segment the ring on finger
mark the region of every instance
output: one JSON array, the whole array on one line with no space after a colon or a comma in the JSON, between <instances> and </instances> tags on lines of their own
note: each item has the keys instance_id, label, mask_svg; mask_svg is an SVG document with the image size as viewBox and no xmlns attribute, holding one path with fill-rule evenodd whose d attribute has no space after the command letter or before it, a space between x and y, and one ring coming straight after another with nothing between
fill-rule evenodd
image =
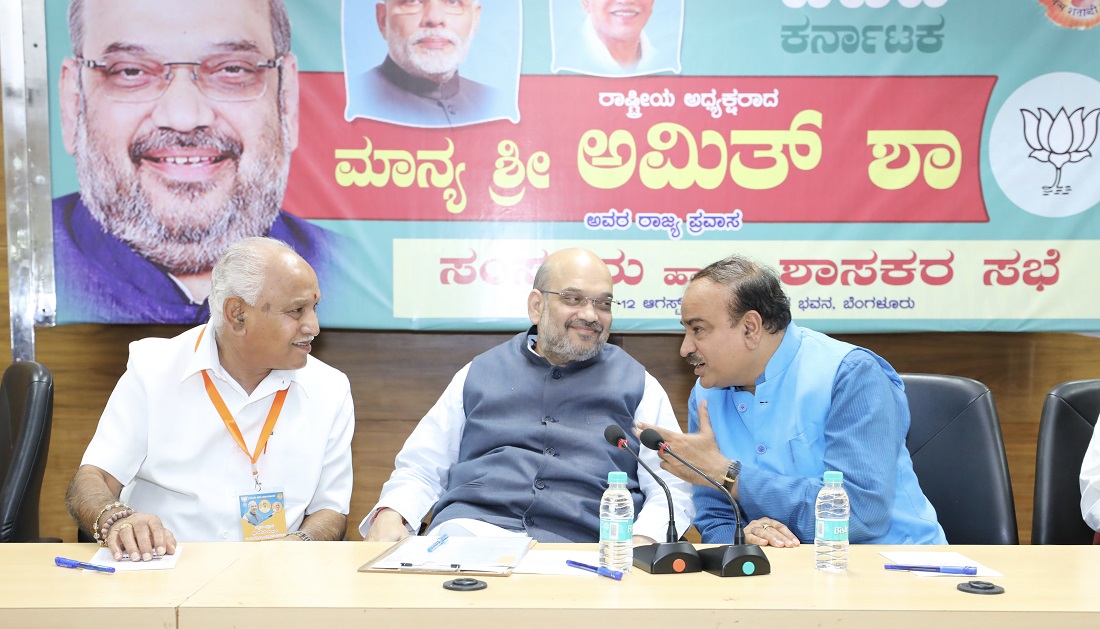
<instances>
[{"instance_id":1,"label":"ring on finger","mask_svg":"<svg viewBox=\"0 0 1100 629\"><path fill-rule=\"evenodd\" d=\"M123 529L132 528L133 528L133 525L129 523L123 523L118 526L116 530L120 532L120 534Z\"/></svg>"},{"instance_id":2,"label":"ring on finger","mask_svg":"<svg viewBox=\"0 0 1100 629\"><path fill-rule=\"evenodd\" d=\"M762 529L765 531L770 528L772 528L770 524L766 524L766 523L762 525Z\"/></svg>"}]
</instances>

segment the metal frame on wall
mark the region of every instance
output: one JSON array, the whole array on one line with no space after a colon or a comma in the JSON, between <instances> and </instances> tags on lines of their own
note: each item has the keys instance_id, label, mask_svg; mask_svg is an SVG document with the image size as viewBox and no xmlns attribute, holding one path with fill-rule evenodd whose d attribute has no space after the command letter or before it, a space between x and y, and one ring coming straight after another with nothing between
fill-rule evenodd
<instances>
[{"instance_id":1,"label":"metal frame on wall","mask_svg":"<svg viewBox=\"0 0 1100 629\"><path fill-rule=\"evenodd\" d=\"M3 124L7 229L10 325L12 356L14 361L35 359L35 325L53 325L55 317L52 234L52 217L50 211L32 211L33 208L49 208L51 201L48 120L48 90L44 3L40 0L0 3L0 82L2 86Z\"/></svg>"}]
</instances>

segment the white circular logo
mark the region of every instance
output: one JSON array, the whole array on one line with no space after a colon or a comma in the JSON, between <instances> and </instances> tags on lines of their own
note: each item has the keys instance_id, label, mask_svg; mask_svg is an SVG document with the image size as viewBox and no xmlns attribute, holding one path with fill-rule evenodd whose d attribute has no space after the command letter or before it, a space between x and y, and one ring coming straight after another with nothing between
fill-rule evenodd
<instances>
[{"instance_id":1,"label":"white circular logo","mask_svg":"<svg viewBox=\"0 0 1100 629\"><path fill-rule=\"evenodd\" d=\"M1028 81L1009 96L995 118L990 133L988 147L991 169L1000 188L1011 201L1030 214L1046 217L1063 217L1075 215L1096 205L1100 198L1100 144L1096 143L1100 110L1100 82L1085 75L1064 72L1043 75Z\"/></svg>"}]
</instances>

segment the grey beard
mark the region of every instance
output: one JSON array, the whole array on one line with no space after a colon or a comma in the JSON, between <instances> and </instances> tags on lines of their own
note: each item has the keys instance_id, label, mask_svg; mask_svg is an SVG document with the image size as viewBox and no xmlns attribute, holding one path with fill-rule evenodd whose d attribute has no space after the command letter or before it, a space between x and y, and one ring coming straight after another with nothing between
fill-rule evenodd
<instances>
[{"instance_id":1,"label":"grey beard","mask_svg":"<svg viewBox=\"0 0 1100 629\"><path fill-rule=\"evenodd\" d=\"M559 336L556 332L550 332L551 328L547 319L547 314L545 310L538 329L538 345L543 355L556 364L563 364L567 362L578 362L588 360L598 355L602 350L606 342L608 332L605 328L599 333L599 337L595 343L588 347L578 347L568 340L566 328Z\"/></svg>"},{"instance_id":2,"label":"grey beard","mask_svg":"<svg viewBox=\"0 0 1100 629\"><path fill-rule=\"evenodd\" d=\"M83 110L78 114L75 156L82 197L91 214L108 232L129 245L136 253L178 275L206 273L230 244L246 237L266 234L277 219L289 173L288 128L283 120L280 136L283 160L262 160L249 172L238 171L229 199L208 223L183 227L169 225L158 219L152 210L152 203L135 172L118 172L104 155L90 150L86 117ZM182 210L211 190L213 184L185 182L169 186Z\"/></svg>"}]
</instances>

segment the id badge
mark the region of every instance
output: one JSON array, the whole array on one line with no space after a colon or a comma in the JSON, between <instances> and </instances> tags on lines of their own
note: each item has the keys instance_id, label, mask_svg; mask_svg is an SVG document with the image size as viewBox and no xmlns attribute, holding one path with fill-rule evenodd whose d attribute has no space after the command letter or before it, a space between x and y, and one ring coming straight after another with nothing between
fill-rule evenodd
<instances>
[{"instance_id":1,"label":"id badge","mask_svg":"<svg viewBox=\"0 0 1100 629\"><path fill-rule=\"evenodd\" d=\"M239 502L241 517L242 537L243 541L261 541L284 537L287 533L284 493L280 491L240 495Z\"/></svg>"}]
</instances>

